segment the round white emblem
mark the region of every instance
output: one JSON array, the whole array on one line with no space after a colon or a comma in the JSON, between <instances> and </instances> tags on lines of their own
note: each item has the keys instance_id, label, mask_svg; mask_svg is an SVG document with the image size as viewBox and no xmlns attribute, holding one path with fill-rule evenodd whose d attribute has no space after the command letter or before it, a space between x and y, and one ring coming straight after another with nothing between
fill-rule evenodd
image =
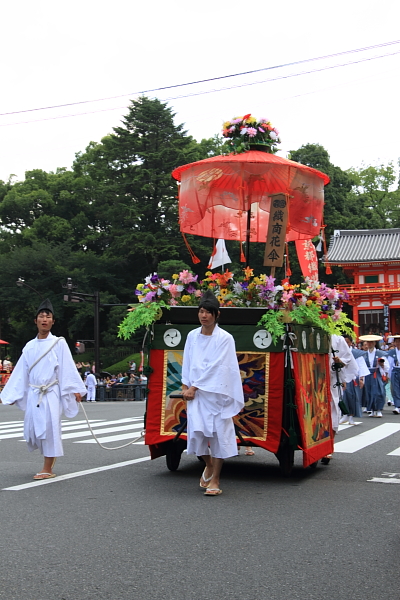
<instances>
[{"instance_id":1,"label":"round white emblem","mask_svg":"<svg viewBox=\"0 0 400 600\"><path fill-rule=\"evenodd\" d=\"M260 349L264 349L264 350L270 346L272 341L272 337L271 335L268 331L264 330L259 330L254 334L253 338L253 342L256 347Z\"/></svg>"},{"instance_id":2,"label":"round white emblem","mask_svg":"<svg viewBox=\"0 0 400 600\"><path fill-rule=\"evenodd\" d=\"M303 348L306 349L307 343L307 335L305 330L303 330L302 333L302 340Z\"/></svg>"},{"instance_id":3,"label":"round white emblem","mask_svg":"<svg viewBox=\"0 0 400 600\"><path fill-rule=\"evenodd\" d=\"M166 331L165 332L163 337L164 339L165 344L169 347L175 347L180 344L181 338L181 334L178 329L171 328Z\"/></svg>"}]
</instances>

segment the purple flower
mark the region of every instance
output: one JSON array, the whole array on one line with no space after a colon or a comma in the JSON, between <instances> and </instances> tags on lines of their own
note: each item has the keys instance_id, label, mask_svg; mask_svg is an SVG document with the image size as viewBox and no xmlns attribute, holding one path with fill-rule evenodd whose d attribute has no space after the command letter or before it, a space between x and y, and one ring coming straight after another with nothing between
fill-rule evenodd
<instances>
[{"instance_id":1,"label":"purple flower","mask_svg":"<svg viewBox=\"0 0 400 600\"><path fill-rule=\"evenodd\" d=\"M151 291L147 293L144 299L144 302L152 301L156 295L156 291Z\"/></svg>"},{"instance_id":2,"label":"purple flower","mask_svg":"<svg viewBox=\"0 0 400 600\"><path fill-rule=\"evenodd\" d=\"M150 280L153 283L157 283L158 281L158 277L157 273L154 273Z\"/></svg>"},{"instance_id":3,"label":"purple flower","mask_svg":"<svg viewBox=\"0 0 400 600\"><path fill-rule=\"evenodd\" d=\"M194 286L190 285L186 288L187 293L190 294L194 293L196 290L196 288Z\"/></svg>"},{"instance_id":4,"label":"purple flower","mask_svg":"<svg viewBox=\"0 0 400 600\"><path fill-rule=\"evenodd\" d=\"M241 282L241 286L243 290L247 290L248 288L249 282L247 281L243 281L245 282Z\"/></svg>"}]
</instances>

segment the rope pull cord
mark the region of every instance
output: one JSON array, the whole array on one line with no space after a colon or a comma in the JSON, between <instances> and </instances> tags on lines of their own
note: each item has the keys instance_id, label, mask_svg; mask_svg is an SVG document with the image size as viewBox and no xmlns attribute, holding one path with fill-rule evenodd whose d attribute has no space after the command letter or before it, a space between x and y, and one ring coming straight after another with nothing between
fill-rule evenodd
<instances>
[{"instance_id":1,"label":"rope pull cord","mask_svg":"<svg viewBox=\"0 0 400 600\"><path fill-rule=\"evenodd\" d=\"M98 439L91 426L85 409L81 401L80 405L83 411L86 420L90 431L97 444L103 449L113 451L111 450L116 450L124 448L135 443L141 439L144 438L145 433L145 429L141 432L140 436L123 445L115 447L108 447L102 444L101 443Z\"/></svg>"}]
</instances>

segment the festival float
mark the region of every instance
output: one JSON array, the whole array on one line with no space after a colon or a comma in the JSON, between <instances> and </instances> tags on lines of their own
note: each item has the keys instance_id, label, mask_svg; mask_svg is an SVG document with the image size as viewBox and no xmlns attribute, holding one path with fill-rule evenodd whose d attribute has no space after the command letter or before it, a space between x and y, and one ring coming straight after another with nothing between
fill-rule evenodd
<instances>
[{"instance_id":1,"label":"festival float","mask_svg":"<svg viewBox=\"0 0 400 600\"><path fill-rule=\"evenodd\" d=\"M148 350L148 396L145 421L145 440L153 459L165 455L169 470L177 470L186 442L186 405L180 396L183 350L188 332L199 326L198 303L205 290L212 290L221 304L219 325L234 336L246 405L234 419L238 445L260 447L276 455L283 473L288 476L292 470L295 450L303 451L303 467L315 467L320 459L333 452L333 435L330 413L330 335L351 331L352 322L341 309L347 294L319 282L317 256L311 240L321 233L325 186L329 181L328 176L310 167L276 156L279 133L268 120L245 115L225 122L223 132L231 147L231 153L184 165L174 170L172 175L179 183L179 216L180 228L194 262L198 262L185 237L186 233L220 239L238 240L245 266L241 273L208 271L202 279L187 270L173 274L166 280L153 273L135 289L138 303L133 303L119 329L119 336L128 339L139 327L146 326L144 345ZM283 265L286 243L295 241L304 278L304 283L292 285L287 277L282 283L275 280L275 268ZM255 241L266 243L264 263L271 273L255 275L250 266L250 244Z\"/></svg>"}]
</instances>

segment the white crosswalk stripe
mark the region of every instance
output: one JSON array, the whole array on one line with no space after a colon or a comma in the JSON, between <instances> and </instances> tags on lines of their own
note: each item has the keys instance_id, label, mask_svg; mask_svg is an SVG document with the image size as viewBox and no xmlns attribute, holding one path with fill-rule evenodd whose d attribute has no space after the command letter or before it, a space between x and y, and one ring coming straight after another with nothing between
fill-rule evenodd
<instances>
[{"instance_id":1,"label":"white crosswalk stripe","mask_svg":"<svg viewBox=\"0 0 400 600\"><path fill-rule=\"evenodd\" d=\"M143 417L132 417L114 420L96 419L90 421L91 426L100 442L105 442L123 439L133 439L139 436L143 428ZM68 421L62 420L62 441L73 440L73 443L96 443L88 426L86 420ZM15 440L19 442L23 442L23 421L15 421L0 425L0 441ZM143 445L144 441L142 440L134 443L139 445ZM106 434L116 433L111 436ZM81 439L83 438L92 438L90 439Z\"/></svg>"},{"instance_id":2,"label":"white crosswalk stripe","mask_svg":"<svg viewBox=\"0 0 400 600\"><path fill-rule=\"evenodd\" d=\"M382 440L391 435L400 431L400 423L385 423L361 433L343 441L335 442L334 451L336 453L353 453Z\"/></svg>"}]
</instances>

